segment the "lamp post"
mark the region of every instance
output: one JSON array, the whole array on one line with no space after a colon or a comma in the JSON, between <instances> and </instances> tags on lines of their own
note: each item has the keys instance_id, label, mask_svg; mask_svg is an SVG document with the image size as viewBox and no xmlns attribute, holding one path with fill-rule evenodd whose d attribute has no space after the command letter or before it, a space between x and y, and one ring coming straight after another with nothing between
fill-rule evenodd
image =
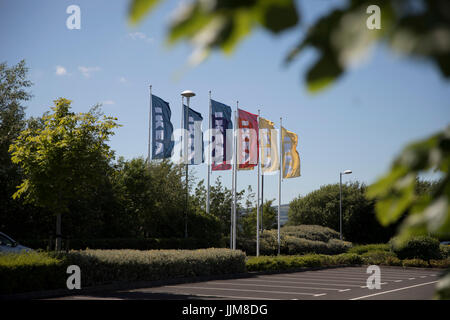
<instances>
[{"instance_id":1,"label":"lamp post","mask_svg":"<svg viewBox=\"0 0 450 320\"><path fill-rule=\"evenodd\" d=\"M188 137L189 113L189 103L191 97L195 96L195 93L189 90L186 90L181 93L182 97L185 97L187 101L187 107L184 111L184 106L182 102L183 120L183 126L184 130L183 134L183 151L185 167L185 174L186 192L185 215L185 238L188 238L187 224L188 204L188 197L189 193L188 184Z\"/></svg>"},{"instance_id":2,"label":"lamp post","mask_svg":"<svg viewBox=\"0 0 450 320\"><path fill-rule=\"evenodd\" d=\"M344 172L340 172L340 240L343 240L342 223L342 175L345 174L350 174L353 172L350 170L345 170Z\"/></svg>"}]
</instances>

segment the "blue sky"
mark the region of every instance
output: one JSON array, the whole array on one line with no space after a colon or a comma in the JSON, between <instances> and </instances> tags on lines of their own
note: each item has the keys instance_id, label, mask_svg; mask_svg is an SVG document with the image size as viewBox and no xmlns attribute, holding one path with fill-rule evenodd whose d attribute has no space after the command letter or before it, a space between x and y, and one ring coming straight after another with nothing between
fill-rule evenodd
<instances>
[{"instance_id":1,"label":"blue sky","mask_svg":"<svg viewBox=\"0 0 450 320\"><path fill-rule=\"evenodd\" d=\"M192 48L184 43L169 49L165 44L166 28L173 10L179 5L179 1L167 1L135 28L127 23L128 1L50 1L0 0L0 60L12 65L25 58L30 69L33 99L27 103L27 116L39 116L48 109L56 98L63 97L73 100L73 109L78 112L86 111L95 103L103 103L105 114L117 116L122 126L111 140L111 145L117 155L129 158L147 155L149 93L148 86L153 84L153 93L170 102L174 127L179 127L181 104L180 92L189 88L198 94L191 101L191 107L202 113L206 120L208 109L208 91L212 90L212 98L235 107L236 99L244 110L255 113L260 109L262 116L278 123L283 116L283 126L298 134L302 169L300 178L285 180L283 184L282 204L299 195L303 195L325 184L338 182L340 170L352 169L354 174L344 177L346 181L358 180L370 184L387 170L392 160L408 142L430 135L450 123L450 83L443 78L433 64L422 60L402 58L381 45L375 48L370 59L364 64L346 74L330 88L316 95L308 94L302 77L316 54L310 50L288 67L282 65L283 58L302 36L305 28L301 27L277 37L262 31L255 32L243 42L230 57L217 52L195 69L185 69ZM304 25L308 25L341 1L308 0L299 2ZM73 3L81 7L81 30L66 29L66 8ZM268 176L265 181L265 199L278 199L278 176ZM250 184L256 190L256 172L239 172L238 187L243 188ZM195 171L200 179L206 178L206 165L195 166ZM224 183L231 188L231 175L229 171L222 174ZM220 174L213 173L213 180Z\"/></svg>"}]
</instances>

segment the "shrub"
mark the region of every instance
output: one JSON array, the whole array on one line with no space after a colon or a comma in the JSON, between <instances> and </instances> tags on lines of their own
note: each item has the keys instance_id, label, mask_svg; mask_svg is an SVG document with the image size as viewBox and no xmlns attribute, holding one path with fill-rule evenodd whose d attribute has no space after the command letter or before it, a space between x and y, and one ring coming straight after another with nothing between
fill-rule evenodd
<instances>
[{"instance_id":1,"label":"shrub","mask_svg":"<svg viewBox=\"0 0 450 320\"><path fill-rule=\"evenodd\" d=\"M196 249L214 247L222 247L226 245L222 239L210 240L212 239L188 238L108 238L104 239L63 239L63 248L70 250L99 249L130 249L143 250L166 249ZM33 249L47 249L48 247L53 245L54 241L47 240L23 240L18 242Z\"/></svg>"},{"instance_id":2,"label":"shrub","mask_svg":"<svg viewBox=\"0 0 450 320\"><path fill-rule=\"evenodd\" d=\"M370 251L391 251L391 246L388 244L369 244L365 245L360 245L354 246L347 251L350 253L363 254Z\"/></svg>"},{"instance_id":3,"label":"shrub","mask_svg":"<svg viewBox=\"0 0 450 320\"><path fill-rule=\"evenodd\" d=\"M58 287L63 283L66 276L66 270L61 260L55 258L45 253L33 252L25 252L21 254L0 254L0 293L6 293L35 290L41 288L53 289Z\"/></svg>"},{"instance_id":4,"label":"shrub","mask_svg":"<svg viewBox=\"0 0 450 320\"><path fill-rule=\"evenodd\" d=\"M369 251L362 254L361 256L365 264L374 265L401 265L401 262L393 252L389 251L377 250L372 250L374 251Z\"/></svg>"},{"instance_id":5,"label":"shrub","mask_svg":"<svg viewBox=\"0 0 450 320\"><path fill-rule=\"evenodd\" d=\"M436 268L450 268L450 258L445 258L447 259L437 260L430 260L429 263L431 267Z\"/></svg>"},{"instance_id":6,"label":"shrub","mask_svg":"<svg viewBox=\"0 0 450 320\"><path fill-rule=\"evenodd\" d=\"M24 255L16 255L20 258L9 256L1 259L0 268L0 293L23 292L33 290L42 290L58 288L65 288L66 272L67 266L74 264L80 267L82 275L81 283L82 287L111 283L119 281L148 281L170 279L180 277L189 277L215 275L245 272L245 256L243 252L226 249L201 249L197 250L155 250L149 251L127 250L96 250L44 253L35 253L31 258Z\"/></svg>"},{"instance_id":7,"label":"shrub","mask_svg":"<svg viewBox=\"0 0 450 320\"><path fill-rule=\"evenodd\" d=\"M303 238L309 240L327 242L332 239L339 239L340 234L334 230L330 228L317 225L301 225L297 226L285 226L280 230L283 235L299 238Z\"/></svg>"},{"instance_id":8,"label":"shrub","mask_svg":"<svg viewBox=\"0 0 450 320\"><path fill-rule=\"evenodd\" d=\"M351 247L351 243L332 238L325 242L321 241L295 237L283 232L280 235L280 248L281 254L288 255L300 255L312 253L321 254L337 254L346 252ZM277 230L268 230L263 232L260 238L260 254L265 255L276 255L278 251ZM238 246L241 250L245 251L247 255L256 255L256 240L252 239L238 239ZM297 227L288 227L290 228L294 229ZM294 232L289 234L295 234ZM324 240L327 237L323 237Z\"/></svg>"},{"instance_id":9,"label":"shrub","mask_svg":"<svg viewBox=\"0 0 450 320\"><path fill-rule=\"evenodd\" d=\"M421 259L420 259L414 258L416 259L406 259L402 261L402 265L405 267L429 267L429 266L428 262Z\"/></svg>"},{"instance_id":10,"label":"shrub","mask_svg":"<svg viewBox=\"0 0 450 320\"><path fill-rule=\"evenodd\" d=\"M446 259L450 257L450 245L440 245L440 249L441 257L444 259Z\"/></svg>"},{"instance_id":11,"label":"shrub","mask_svg":"<svg viewBox=\"0 0 450 320\"><path fill-rule=\"evenodd\" d=\"M342 254L337 255L333 256L330 256L331 261L331 265L343 266L344 265L360 265L364 263L362 257L356 254L352 253L344 253Z\"/></svg>"},{"instance_id":12,"label":"shrub","mask_svg":"<svg viewBox=\"0 0 450 320\"><path fill-rule=\"evenodd\" d=\"M305 268L333 266L358 265L362 263L361 257L355 254L344 253L339 255L329 256L331 255L321 255L315 254L299 256L268 256L252 257L247 260L246 266L248 271L279 271Z\"/></svg>"},{"instance_id":13,"label":"shrub","mask_svg":"<svg viewBox=\"0 0 450 320\"><path fill-rule=\"evenodd\" d=\"M415 259L415 258L424 260L437 259L441 259L440 245L439 241L434 238L426 236L417 236L411 238L403 243L398 244L395 238L390 241L393 250L397 255L401 259Z\"/></svg>"}]
</instances>

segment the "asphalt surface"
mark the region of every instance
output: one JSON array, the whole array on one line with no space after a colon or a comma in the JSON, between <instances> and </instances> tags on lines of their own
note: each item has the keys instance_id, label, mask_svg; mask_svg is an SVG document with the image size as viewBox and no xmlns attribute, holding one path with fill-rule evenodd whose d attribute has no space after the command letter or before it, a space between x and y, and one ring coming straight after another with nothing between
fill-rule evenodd
<instances>
[{"instance_id":1,"label":"asphalt surface","mask_svg":"<svg viewBox=\"0 0 450 320\"><path fill-rule=\"evenodd\" d=\"M53 299L77 300L120 299L155 299L159 300L174 299L193 299L260 300L399 300L425 300L432 299L436 284L439 278L441 270L423 269L404 269L400 267L381 267L381 289L368 289L366 282L370 274L366 273L367 267L347 267L340 268L266 275L255 275L245 278L225 280L218 280L179 284L137 289L102 292L86 295L77 295L54 298Z\"/></svg>"}]
</instances>

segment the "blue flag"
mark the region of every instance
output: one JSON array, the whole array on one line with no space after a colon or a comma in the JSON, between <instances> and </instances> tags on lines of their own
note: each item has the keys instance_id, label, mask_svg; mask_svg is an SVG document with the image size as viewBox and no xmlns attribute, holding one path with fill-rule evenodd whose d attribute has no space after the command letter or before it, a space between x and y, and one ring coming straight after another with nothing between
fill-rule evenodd
<instances>
[{"instance_id":1,"label":"blue flag","mask_svg":"<svg viewBox=\"0 0 450 320\"><path fill-rule=\"evenodd\" d=\"M160 98L152 94L152 159L162 159L171 157L174 145L174 141L172 139L173 130L173 126L170 120L171 116L171 111L168 103Z\"/></svg>"},{"instance_id":2,"label":"blue flag","mask_svg":"<svg viewBox=\"0 0 450 320\"><path fill-rule=\"evenodd\" d=\"M211 149L212 149L211 158L212 160L211 167L213 171L220 170L227 170L231 169L232 147L233 140L232 131L229 130L227 135L227 129L233 129L232 116L232 111L231 107L211 99L211 105L212 128L211 129L216 130L212 136Z\"/></svg>"},{"instance_id":3,"label":"blue flag","mask_svg":"<svg viewBox=\"0 0 450 320\"><path fill-rule=\"evenodd\" d=\"M203 118L200 113L197 112L190 108L188 110L188 117L184 121L184 128L188 130L188 164L195 165L200 164L204 162L204 151L203 134L202 130L201 125ZM186 110L187 106L184 104L184 114L186 114Z\"/></svg>"}]
</instances>

